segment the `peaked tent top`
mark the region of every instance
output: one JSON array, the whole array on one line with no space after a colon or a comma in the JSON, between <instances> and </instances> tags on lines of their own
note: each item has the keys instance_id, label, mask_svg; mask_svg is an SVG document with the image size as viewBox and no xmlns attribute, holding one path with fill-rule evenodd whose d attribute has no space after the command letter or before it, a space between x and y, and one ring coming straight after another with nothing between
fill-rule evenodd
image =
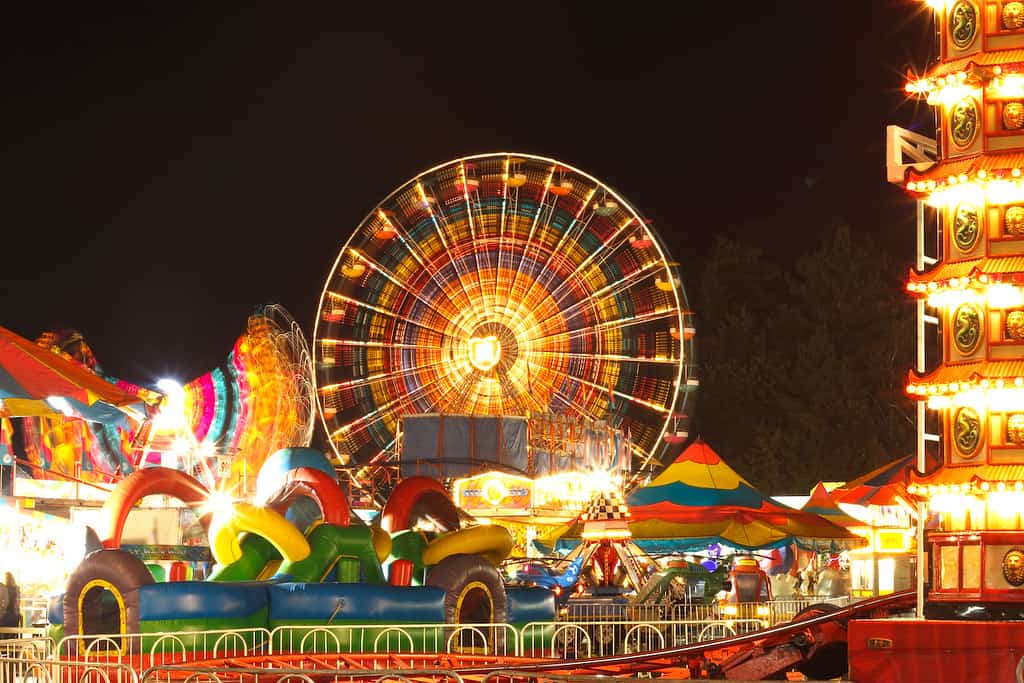
<instances>
[{"instance_id":1,"label":"peaked tent top","mask_svg":"<svg viewBox=\"0 0 1024 683\"><path fill-rule=\"evenodd\" d=\"M723 542L735 547L754 549L799 542L804 545L863 545L862 538L818 515L793 509L774 502L757 490L734 470L703 440L697 439L688 447L657 477L647 485L632 492L627 500L634 521L629 525L636 539L695 539Z\"/></svg>"},{"instance_id":2,"label":"peaked tent top","mask_svg":"<svg viewBox=\"0 0 1024 683\"><path fill-rule=\"evenodd\" d=\"M820 481L812 490L809 498L800 509L806 512L810 512L823 517L834 523L846 528L861 527L866 527L868 524L850 515L841 509L825 487Z\"/></svg>"},{"instance_id":3,"label":"peaked tent top","mask_svg":"<svg viewBox=\"0 0 1024 683\"><path fill-rule=\"evenodd\" d=\"M896 496L905 494L910 469L916 466L916 455L911 454L892 461L853 480L836 489L832 493L833 499L838 502L863 505L894 505Z\"/></svg>"}]
</instances>

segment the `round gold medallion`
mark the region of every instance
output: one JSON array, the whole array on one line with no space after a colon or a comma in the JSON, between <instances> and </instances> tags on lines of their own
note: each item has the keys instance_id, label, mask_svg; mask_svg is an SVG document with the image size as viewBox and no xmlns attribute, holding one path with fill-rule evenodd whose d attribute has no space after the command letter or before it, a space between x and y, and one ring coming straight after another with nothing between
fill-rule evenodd
<instances>
[{"instance_id":1,"label":"round gold medallion","mask_svg":"<svg viewBox=\"0 0 1024 683\"><path fill-rule=\"evenodd\" d=\"M953 320L953 340L958 351L964 355L970 355L978 346L981 339L981 314L979 309L976 305L968 303L958 307L954 313Z\"/></svg>"},{"instance_id":2,"label":"round gold medallion","mask_svg":"<svg viewBox=\"0 0 1024 683\"><path fill-rule=\"evenodd\" d=\"M1014 310L1007 313L1004 326L1005 338L1009 340L1018 341L1024 340L1024 310Z\"/></svg>"},{"instance_id":3,"label":"round gold medallion","mask_svg":"<svg viewBox=\"0 0 1024 683\"><path fill-rule=\"evenodd\" d=\"M1010 206L1005 210L1004 217L1004 233L1010 235L1024 235L1024 207L1020 206Z\"/></svg>"},{"instance_id":4,"label":"round gold medallion","mask_svg":"<svg viewBox=\"0 0 1024 683\"><path fill-rule=\"evenodd\" d=\"M1024 2L1014 1L1003 3L1001 18L1003 28L1009 30L1018 30L1024 27Z\"/></svg>"},{"instance_id":5,"label":"round gold medallion","mask_svg":"<svg viewBox=\"0 0 1024 683\"><path fill-rule=\"evenodd\" d=\"M1024 585L1024 549L1018 548L1013 548L1004 555L1001 564L1002 572L1005 579L1011 586L1019 586Z\"/></svg>"},{"instance_id":6,"label":"round gold medallion","mask_svg":"<svg viewBox=\"0 0 1024 683\"><path fill-rule=\"evenodd\" d=\"M972 97L964 97L953 105L949 115L951 139L956 146L964 148L970 145L973 141L977 132L978 116L977 107L975 101Z\"/></svg>"},{"instance_id":7,"label":"round gold medallion","mask_svg":"<svg viewBox=\"0 0 1024 683\"><path fill-rule=\"evenodd\" d=\"M973 3L967 0L958 0L949 11L949 34L954 45L961 49L968 47L973 41L976 33L977 25L977 11Z\"/></svg>"},{"instance_id":8,"label":"round gold medallion","mask_svg":"<svg viewBox=\"0 0 1024 683\"><path fill-rule=\"evenodd\" d=\"M979 415L973 408L963 407L956 412L953 422L953 439L957 449L964 458L971 458L976 454L981 443L982 429Z\"/></svg>"},{"instance_id":9,"label":"round gold medallion","mask_svg":"<svg viewBox=\"0 0 1024 683\"><path fill-rule=\"evenodd\" d=\"M954 213L954 222L953 231L954 241L958 249L963 252L967 252L974 248L980 235L978 212L977 208L972 204L964 202L956 206Z\"/></svg>"},{"instance_id":10,"label":"round gold medallion","mask_svg":"<svg viewBox=\"0 0 1024 683\"><path fill-rule=\"evenodd\" d=\"M1008 101L1003 106L1003 124L1005 129L1010 130L1018 130L1024 127L1024 104L1020 101Z\"/></svg>"},{"instance_id":11,"label":"round gold medallion","mask_svg":"<svg viewBox=\"0 0 1024 683\"><path fill-rule=\"evenodd\" d=\"M1024 413L1015 413L1009 415L1007 419L1006 432L1007 439L1011 444L1020 445L1024 444Z\"/></svg>"}]
</instances>

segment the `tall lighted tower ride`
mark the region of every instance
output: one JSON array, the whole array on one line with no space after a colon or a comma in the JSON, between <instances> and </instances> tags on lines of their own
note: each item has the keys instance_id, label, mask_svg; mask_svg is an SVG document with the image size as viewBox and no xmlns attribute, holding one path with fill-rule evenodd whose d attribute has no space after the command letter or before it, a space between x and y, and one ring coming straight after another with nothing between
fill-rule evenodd
<instances>
[{"instance_id":1,"label":"tall lighted tower ride","mask_svg":"<svg viewBox=\"0 0 1024 683\"><path fill-rule=\"evenodd\" d=\"M938 44L938 60L924 75L912 77L906 85L907 94L921 97L934 108L936 127L934 139L889 127L889 177L918 199L918 257L906 290L918 299L918 365L910 374L905 391L918 401L918 469L924 472L925 452L932 448L943 464L931 473L912 473L909 489L923 518L934 520L921 546L930 551L930 569L922 575L919 608L928 619L1020 620L1024 610L1024 286L1024 2L1001 0L930 0Z\"/></svg>"}]
</instances>

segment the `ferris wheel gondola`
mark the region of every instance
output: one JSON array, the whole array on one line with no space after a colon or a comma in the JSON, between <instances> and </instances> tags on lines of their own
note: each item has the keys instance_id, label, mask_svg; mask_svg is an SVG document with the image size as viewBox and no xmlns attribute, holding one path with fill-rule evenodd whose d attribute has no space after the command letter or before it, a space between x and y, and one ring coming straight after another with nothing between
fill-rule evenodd
<instances>
[{"instance_id":1,"label":"ferris wheel gondola","mask_svg":"<svg viewBox=\"0 0 1024 683\"><path fill-rule=\"evenodd\" d=\"M604 422L629 433L636 467L657 460L668 445L664 434L679 431L677 415L685 413L694 389L693 336L678 332L693 329L679 271L653 227L622 195L587 173L556 160L531 155L499 153L457 159L425 171L395 190L368 214L343 245L322 293L314 336L320 414L333 449L343 462L361 465L386 461L394 449L399 416L418 413L507 415L551 413Z\"/></svg>"}]
</instances>

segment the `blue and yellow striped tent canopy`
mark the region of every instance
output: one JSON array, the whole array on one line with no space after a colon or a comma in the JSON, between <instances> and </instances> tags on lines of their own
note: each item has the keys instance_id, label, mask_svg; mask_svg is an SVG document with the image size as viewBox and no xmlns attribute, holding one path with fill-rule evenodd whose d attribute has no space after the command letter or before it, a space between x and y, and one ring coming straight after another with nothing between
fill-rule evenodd
<instances>
[{"instance_id":1,"label":"blue and yellow striped tent canopy","mask_svg":"<svg viewBox=\"0 0 1024 683\"><path fill-rule=\"evenodd\" d=\"M698 439L684 450L657 478L630 494L627 500L633 520L630 527L635 539L677 539L689 546L717 542L744 549L768 548L797 543L806 547L837 547L863 545L860 537L816 514L789 508L773 501L756 489L733 469L704 440Z\"/></svg>"}]
</instances>

